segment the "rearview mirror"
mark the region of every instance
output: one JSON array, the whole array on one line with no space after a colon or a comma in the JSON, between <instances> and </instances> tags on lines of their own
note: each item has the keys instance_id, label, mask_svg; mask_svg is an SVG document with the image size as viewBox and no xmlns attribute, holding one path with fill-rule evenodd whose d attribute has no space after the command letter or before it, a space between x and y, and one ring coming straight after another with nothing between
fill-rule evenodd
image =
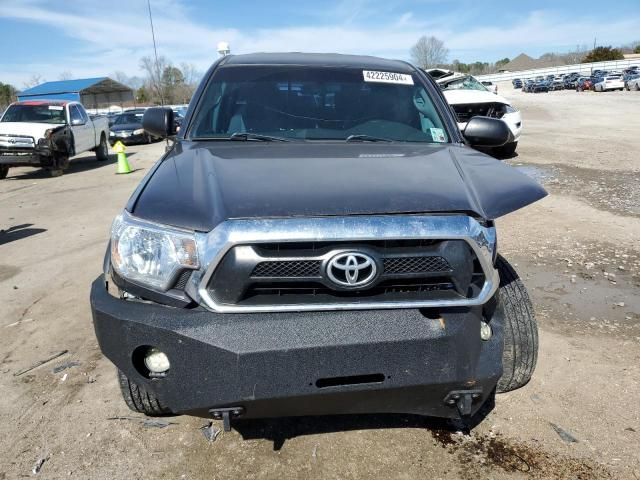
<instances>
[{"instance_id":1,"label":"rearview mirror","mask_svg":"<svg viewBox=\"0 0 640 480\"><path fill-rule=\"evenodd\" d=\"M471 118L462 132L464 136L472 146L477 146L496 147L501 146L508 142L510 137L510 132L508 127L504 121L489 117L477 116Z\"/></svg>"},{"instance_id":2,"label":"rearview mirror","mask_svg":"<svg viewBox=\"0 0 640 480\"><path fill-rule=\"evenodd\" d=\"M175 135L176 131L174 123L174 113L169 107L153 107L147 109L144 113L142 121L142 124L145 131L155 137L166 138Z\"/></svg>"}]
</instances>

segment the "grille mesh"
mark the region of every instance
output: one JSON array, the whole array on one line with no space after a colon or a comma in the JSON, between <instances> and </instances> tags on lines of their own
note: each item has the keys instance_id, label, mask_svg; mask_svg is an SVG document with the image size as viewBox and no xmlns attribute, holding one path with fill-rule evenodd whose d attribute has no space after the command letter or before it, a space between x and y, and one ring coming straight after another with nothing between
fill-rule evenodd
<instances>
[{"instance_id":1,"label":"grille mesh","mask_svg":"<svg viewBox=\"0 0 640 480\"><path fill-rule=\"evenodd\" d=\"M191 275L192 271L193 270L184 270L180 275L176 281L176 282L173 288L175 289L184 290Z\"/></svg>"},{"instance_id":2,"label":"grille mesh","mask_svg":"<svg viewBox=\"0 0 640 480\"><path fill-rule=\"evenodd\" d=\"M393 257L384 259L384 272L390 274L406 274L417 273L440 272L446 272L452 270L449 264L444 258L437 256L424 256L422 257Z\"/></svg>"},{"instance_id":3,"label":"grille mesh","mask_svg":"<svg viewBox=\"0 0 640 480\"><path fill-rule=\"evenodd\" d=\"M300 261L274 261L262 262L256 265L251 275L253 277L265 277L288 278L320 277L321 260L302 260Z\"/></svg>"}]
</instances>

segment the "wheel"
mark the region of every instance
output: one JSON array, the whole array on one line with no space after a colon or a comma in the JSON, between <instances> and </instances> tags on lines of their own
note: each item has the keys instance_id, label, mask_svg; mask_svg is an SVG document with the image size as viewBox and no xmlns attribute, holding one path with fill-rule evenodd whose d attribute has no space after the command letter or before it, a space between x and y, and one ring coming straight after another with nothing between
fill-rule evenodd
<instances>
[{"instance_id":1,"label":"wheel","mask_svg":"<svg viewBox=\"0 0 640 480\"><path fill-rule=\"evenodd\" d=\"M104 134L101 137L100 142L95 152L96 154L96 160L99 161L104 161L108 160L109 156L108 155L108 147L106 138Z\"/></svg>"},{"instance_id":2,"label":"wheel","mask_svg":"<svg viewBox=\"0 0 640 480\"><path fill-rule=\"evenodd\" d=\"M119 384L124 401L131 410L137 412L150 416L156 416L167 415L172 413L169 409L162 405L159 399L152 393L147 391L129 379L125 374L118 370L118 376Z\"/></svg>"},{"instance_id":3,"label":"wheel","mask_svg":"<svg viewBox=\"0 0 640 480\"><path fill-rule=\"evenodd\" d=\"M63 170L59 168L50 168L49 170L48 168L49 175L52 177L58 177L63 175Z\"/></svg>"},{"instance_id":4,"label":"wheel","mask_svg":"<svg viewBox=\"0 0 640 480\"><path fill-rule=\"evenodd\" d=\"M535 369L538 351L538 331L533 306L525 287L520 278L509 262L499 255L496 262L496 267L500 276L499 296L504 310L504 335L503 374L497 385L497 391L501 393L510 391L521 387L528 383Z\"/></svg>"},{"instance_id":5,"label":"wheel","mask_svg":"<svg viewBox=\"0 0 640 480\"><path fill-rule=\"evenodd\" d=\"M518 142L512 142L493 149L494 155L499 158L510 158L514 156L517 146Z\"/></svg>"},{"instance_id":6,"label":"wheel","mask_svg":"<svg viewBox=\"0 0 640 480\"><path fill-rule=\"evenodd\" d=\"M635 83L634 88L635 91L640 91L640 83Z\"/></svg>"},{"instance_id":7,"label":"wheel","mask_svg":"<svg viewBox=\"0 0 640 480\"><path fill-rule=\"evenodd\" d=\"M7 177L9 169L9 166L5 165L0 165L0 179L4 179Z\"/></svg>"}]
</instances>

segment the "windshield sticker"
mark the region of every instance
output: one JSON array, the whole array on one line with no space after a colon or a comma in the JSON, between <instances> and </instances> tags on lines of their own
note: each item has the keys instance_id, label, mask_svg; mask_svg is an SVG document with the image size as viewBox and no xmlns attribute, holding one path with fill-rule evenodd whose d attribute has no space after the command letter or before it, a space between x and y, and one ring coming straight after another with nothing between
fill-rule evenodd
<instances>
[{"instance_id":1,"label":"windshield sticker","mask_svg":"<svg viewBox=\"0 0 640 480\"><path fill-rule=\"evenodd\" d=\"M64 108L65 107L53 105L51 105L47 107L49 108L47 109L51 110L62 111Z\"/></svg>"},{"instance_id":2,"label":"windshield sticker","mask_svg":"<svg viewBox=\"0 0 640 480\"><path fill-rule=\"evenodd\" d=\"M365 82L385 83L394 84L410 85L414 85L413 79L411 75L399 73L389 72L373 71L363 70L363 77Z\"/></svg>"},{"instance_id":3,"label":"windshield sticker","mask_svg":"<svg viewBox=\"0 0 640 480\"><path fill-rule=\"evenodd\" d=\"M430 131L433 141L442 143L447 141L443 130L444 129L438 128L430 128Z\"/></svg>"}]
</instances>

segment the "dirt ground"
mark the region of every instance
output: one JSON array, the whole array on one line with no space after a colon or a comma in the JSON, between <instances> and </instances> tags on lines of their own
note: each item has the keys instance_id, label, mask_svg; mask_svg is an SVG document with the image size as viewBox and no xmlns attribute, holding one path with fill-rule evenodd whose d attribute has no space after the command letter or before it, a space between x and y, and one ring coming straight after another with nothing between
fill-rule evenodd
<instances>
[{"instance_id":1,"label":"dirt ground","mask_svg":"<svg viewBox=\"0 0 640 480\"><path fill-rule=\"evenodd\" d=\"M90 282L99 274L110 223L137 184L163 150L163 144L128 148L134 174L115 176L115 159L102 164L87 155L73 161L65 176L49 179L41 170L12 169L0 189L0 480L26 477L99 479L158 478L394 478L640 479L640 179L639 92L523 94L502 83L500 93L511 98L524 114L524 132L516 157L506 161L541 180L552 194L545 200L499 220L501 252L516 266L532 294L540 326L540 358L534 378L525 388L497 397L495 409L468 435L429 419L399 415L290 419L236 423L233 432L220 434L214 442L207 441L201 428L208 423L200 418L178 417L149 422L128 410L120 396L113 366L101 356L93 332L88 301ZM67 353L22 375L15 374L63 350Z\"/></svg>"}]
</instances>

